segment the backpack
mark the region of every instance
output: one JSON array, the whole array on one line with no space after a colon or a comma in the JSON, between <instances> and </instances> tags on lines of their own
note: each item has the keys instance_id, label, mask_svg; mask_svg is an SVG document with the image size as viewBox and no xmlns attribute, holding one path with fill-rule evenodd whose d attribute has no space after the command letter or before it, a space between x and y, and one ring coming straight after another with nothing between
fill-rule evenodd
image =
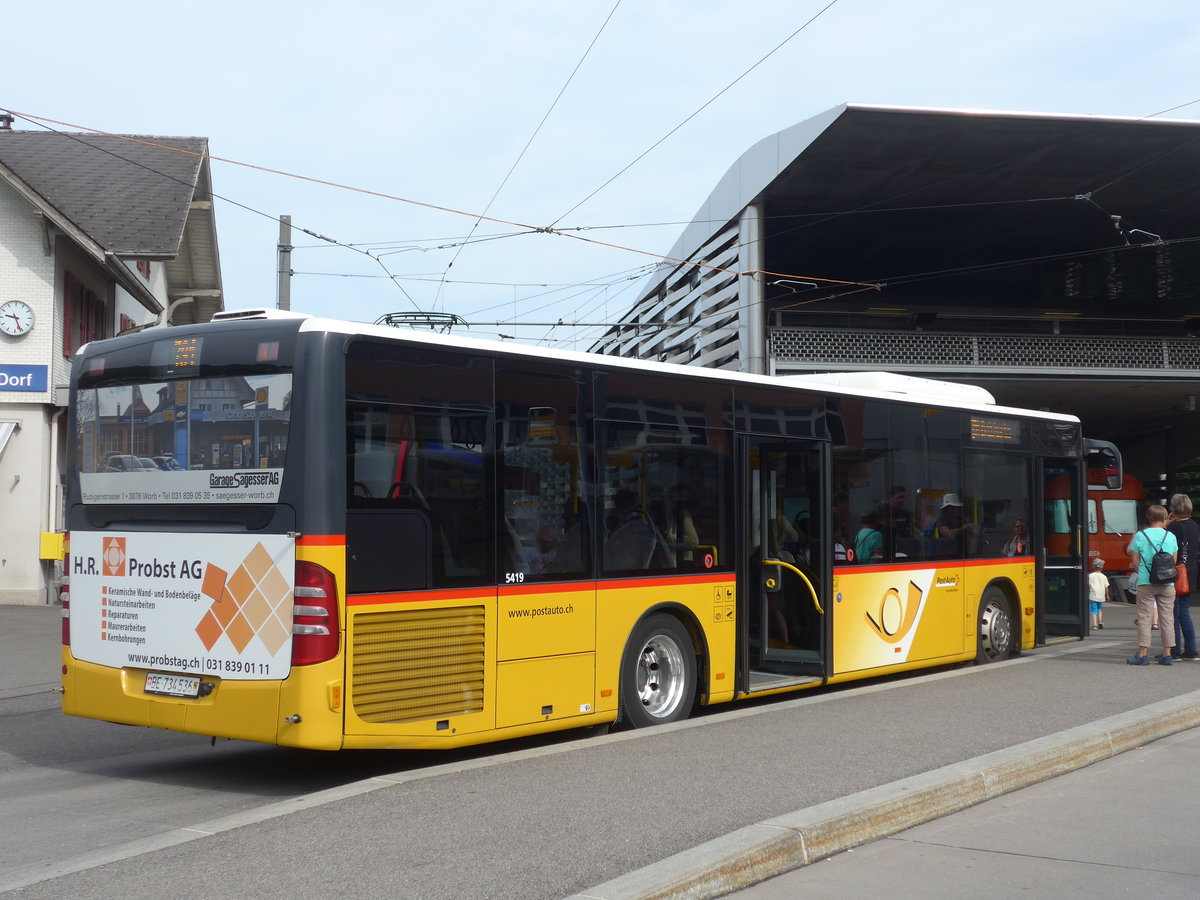
<instances>
[{"instance_id":1,"label":"backpack","mask_svg":"<svg viewBox=\"0 0 1200 900\"><path fill-rule=\"evenodd\" d=\"M1161 550L1165 537L1165 532L1158 549L1151 558L1149 568L1149 582L1156 585L1173 584L1177 575L1174 555ZM1147 541L1149 544L1149 538L1147 534Z\"/></svg>"}]
</instances>

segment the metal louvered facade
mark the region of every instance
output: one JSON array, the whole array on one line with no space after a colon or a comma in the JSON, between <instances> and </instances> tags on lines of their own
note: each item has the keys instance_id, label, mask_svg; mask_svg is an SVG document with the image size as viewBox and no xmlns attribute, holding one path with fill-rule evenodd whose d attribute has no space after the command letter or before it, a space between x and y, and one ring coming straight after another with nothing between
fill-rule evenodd
<instances>
[{"instance_id":1,"label":"metal louvered facade","mask_svg":"<svg viewBox=\"0 0 1200 900\"><path fill-rule=\"evenodd\" d=\"M819 371L827 368L913 370L961 374L965 369L978 373L1008 374L1017 371L1040 374L1169 376L1177 379L1182 374L1200 375L1200 342L1194 340L1075 335L987 334L871 330L865 331L825 328L773 327L768 332L776 372L783 373Z\"/></svg>"},{"instance_id":2,"label":"metal louvered facade","mask_svg":"<svg viewBox=\"0 0 1200 900\"><path fill-rule=\"evenodd\" d=\"M715 236L699 251L697 263L679 264L662 280L658 289L640 301L634 311L639 327L611 331L597 343L595 350L608 354L657 361L735 370L739 369L739 277L737 273L739 257L739 229L736 222Z\"/></svg>"}]
</instances>

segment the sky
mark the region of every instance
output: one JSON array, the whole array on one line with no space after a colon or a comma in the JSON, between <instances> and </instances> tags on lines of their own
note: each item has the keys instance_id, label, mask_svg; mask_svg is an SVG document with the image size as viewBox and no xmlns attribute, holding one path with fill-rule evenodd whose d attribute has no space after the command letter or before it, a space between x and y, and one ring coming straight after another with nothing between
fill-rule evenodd
<instances>
[{"instance_id":1,"label":"sky","mask_svg":"<svg viewBox=\"0 0 1200 900\"><path fill-rule=\"evenodd\" d=\"M1200 21L1193 2L1084 0L573 0L458 0L454 2L228 2L181 4L127 0L97 15L95 3L67 0L54 4L24 4L6 14L6 48L0 60L0 106L19 114L15 128L204 137L209 139L226 309L276 305L278 215L293 217L291 309L364 323L391 313L436 312L462 318L454 333L586 350L607 323L623 320L645 279L729 167L757 141L845 102L1116 116L1200 119Z\"/></svg>"}]
</instances>

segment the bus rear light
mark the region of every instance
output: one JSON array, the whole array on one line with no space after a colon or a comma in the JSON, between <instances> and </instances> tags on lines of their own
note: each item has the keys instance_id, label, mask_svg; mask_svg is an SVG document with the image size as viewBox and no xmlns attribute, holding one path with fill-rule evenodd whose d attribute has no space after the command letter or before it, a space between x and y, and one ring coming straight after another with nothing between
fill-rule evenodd
<instances>
[{"instance_id":1,"label":"bus rear light","mask_svg":"<svg viewBox=\"0 0 1200 900\"><path fill-rule=\"evenodd\" d=\"M61 615L61 645L70 647L69 576L69 554L64 554L61 583L59 590L59 598L62 610Z\"/></svg>"},{"instance_id":2,"label":"bus rear light","mask_svg":"<svg viewBox=\"0 0 1200 900\"><path fill-rule=\"evenodd\" d=\"M292 666L307 665L335 658L340 648L339 615L336 581L330 571L314 563L296 562L296 582L294 594L296 602L293 608L293 621Z\"/></svg>"}]
</instances>

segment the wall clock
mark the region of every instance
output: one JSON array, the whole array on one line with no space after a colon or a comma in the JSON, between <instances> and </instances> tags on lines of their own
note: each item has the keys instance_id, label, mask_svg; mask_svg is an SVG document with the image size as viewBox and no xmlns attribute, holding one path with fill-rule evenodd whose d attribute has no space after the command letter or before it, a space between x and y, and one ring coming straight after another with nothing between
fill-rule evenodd
<instances>
[{"instance_id":1,"label":"wall clock","mask_svg":"<svg viewBox=\"0 0 1200 900\"><path fill-rule=\"evenodd\" d=\"M32 330L34 323L34 316L32 308L25 301L11 300L0 304L0 332L12 336L23 336Z\"/></svg>"}]
</instances>

